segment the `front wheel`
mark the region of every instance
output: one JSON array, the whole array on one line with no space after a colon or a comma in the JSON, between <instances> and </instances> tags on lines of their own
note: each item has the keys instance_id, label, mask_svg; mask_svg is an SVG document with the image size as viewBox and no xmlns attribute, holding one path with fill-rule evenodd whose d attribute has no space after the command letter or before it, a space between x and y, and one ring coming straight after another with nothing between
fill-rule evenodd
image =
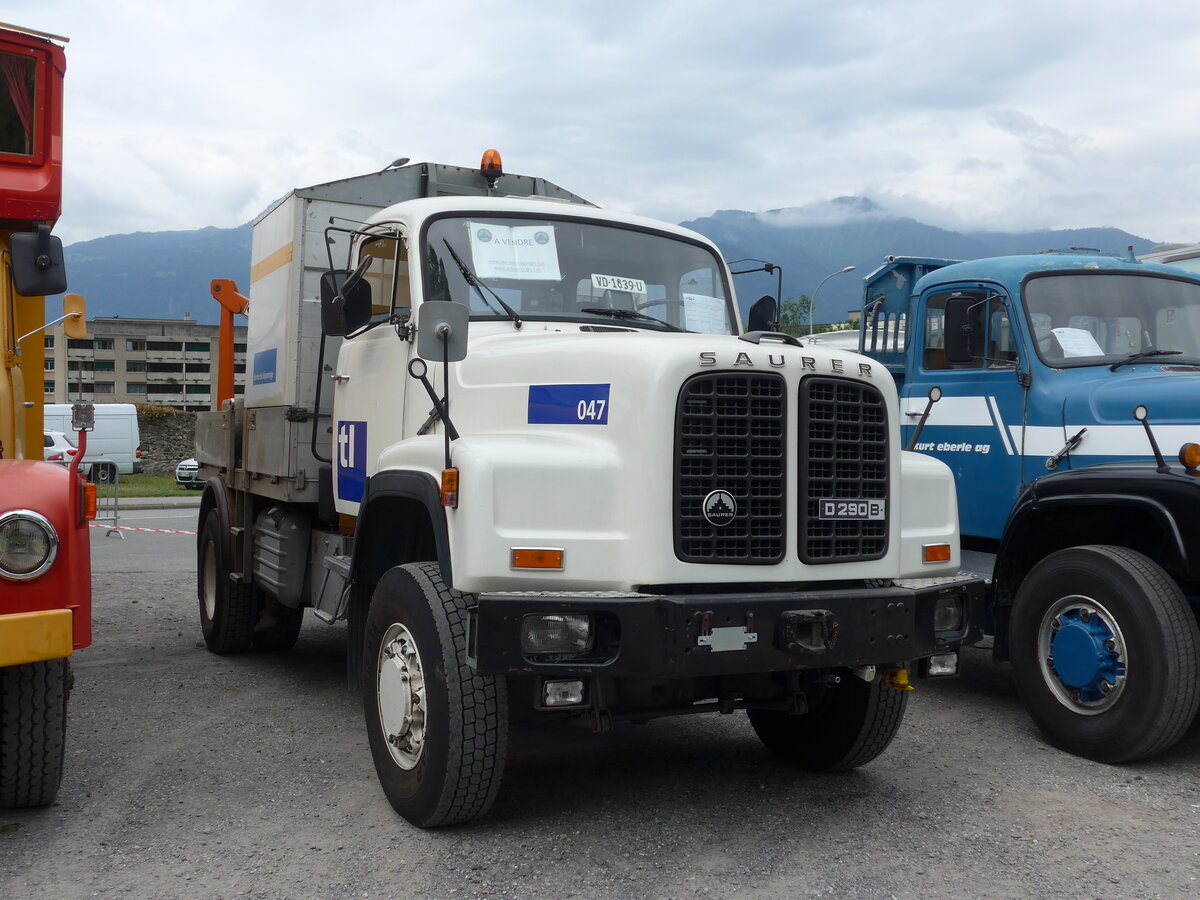
<instances>
[{"instance_id":1,"label":"front wheel","mask_svg":"<svg viewBox=\"0 0 1200 900\"><path fill-rule=\"evenodd\" d=\"M0 668L0 807L36 807L51 804L57 795L63 773L67 706L70 678L68 661L64 658Z\"/></svg>"},{"instance_id":2,"label":"front wheel","mask_svg":"<svg viewBox=\"0 0 1200 900\"><path fill-rule=\"evenodd\" d=\"M1156 563L1139 553L1116 546L1084 546L1060 551L1045 558L1026 576L1019 589L1011 617L1010 642L1014 678L1023 701L1035 723L1051 742L1070 752L1099 762L1124 762L1152 756L1172 746L1193 722L1200 700L1200 634L1193 613L1178 586Z\"/></svg>"},{"instance_id":3,"label":"front wheel","mask_svg":"<svg viewBox=\"0 0 1200 900\"><path fill-rule=\"evenodd\" d=\"M801 716L775 710L749 710L749 720L762 743L781 761L812 771L830 772L847 770L867 764L885 751L899 730L907 706L907 692L885 686L881 677L866 682L845 670L836 680L825 685L821 693L810 700L809 711Z\"/></svg>"},{"instance_id":4,"label":"front wheel","mask_svg":"<svg viewBox=\"0 0 1200 900\"><path fill-rule=\"evenodd\" d=\"M505 679L477 674L467 662L467 633L469 597L444 585L437 563L417 563L392 568L379 582L368 611L364 649L364 709L371 751L380 783L394 810L418 827L432 827L469 821L483 815L493 804L503 775L508 736L507 695Z\"/></svg>"}]
</instances>

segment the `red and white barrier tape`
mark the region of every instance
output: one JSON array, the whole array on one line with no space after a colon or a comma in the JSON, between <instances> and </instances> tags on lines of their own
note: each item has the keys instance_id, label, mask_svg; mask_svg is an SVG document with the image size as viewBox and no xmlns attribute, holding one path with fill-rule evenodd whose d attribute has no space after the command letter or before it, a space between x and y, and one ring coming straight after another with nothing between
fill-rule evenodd
<instances>
[{"instance_id":1,"label":"red and white barrier tape","mask_svg":"<svg viewBox=\"0 0 1200 900\"><path fill-rule=\"evenodd\" d=\"M90 527L112 529L124 531L190 535L195 536L198 532L183 530L161 529L126 526L110 525L103 522L92 522Z\"/></svg>"}]
</instances>

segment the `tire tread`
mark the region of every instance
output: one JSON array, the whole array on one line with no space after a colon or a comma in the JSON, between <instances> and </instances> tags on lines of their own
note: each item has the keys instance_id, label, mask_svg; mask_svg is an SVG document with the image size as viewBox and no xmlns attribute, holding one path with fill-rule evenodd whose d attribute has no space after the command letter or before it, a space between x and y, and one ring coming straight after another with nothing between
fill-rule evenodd
<instances>
[{"instance_id":1,"label":"tire tread","mask_svg":"<svg viewBox=\"0 0 1200 900\"><path fill-rule=\"evenodd\" d=\"M56 659L47 661L0 668L0 807L28 808L48 805L56 799L63 773L69 669L68 659Z\"/></svg>"}]
</instances>

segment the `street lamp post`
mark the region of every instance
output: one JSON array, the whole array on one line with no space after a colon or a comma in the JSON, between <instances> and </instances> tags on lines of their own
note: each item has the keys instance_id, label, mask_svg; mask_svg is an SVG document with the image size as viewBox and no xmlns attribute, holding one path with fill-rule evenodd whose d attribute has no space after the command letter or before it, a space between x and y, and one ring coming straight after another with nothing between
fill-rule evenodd
<instances>
[{"instance_id":1,"label":"street lamp post","mask_svg":"<svg viewBox=\"0 0 1200 900\"><path fill-rule=\"evenodd\" d=\"M838 275L853 272L856 266L850 265L829 274L822 279L814 290L810 300L810 310L809 314L810 324L809 337L811 338L814 332L816 303L817 294L822 286L829 280Z\"/></svg>"}]
</instances>

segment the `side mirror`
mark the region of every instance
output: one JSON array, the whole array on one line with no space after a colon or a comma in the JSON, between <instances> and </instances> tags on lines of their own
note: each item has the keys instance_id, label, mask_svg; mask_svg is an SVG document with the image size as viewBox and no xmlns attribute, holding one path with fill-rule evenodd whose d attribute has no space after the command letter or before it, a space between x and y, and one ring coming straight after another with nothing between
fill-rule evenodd
<instances>
[{"instance_id":1,"label":"side mirror","mask_svg":"<svg viewBox=\"0 0 1200 900\"><path fill-rule=\"evenodd\" d=\"M36 233L19 233L12 236L10 243L11 266L15 293L29 298L63 293L67 288L66 270L61 239L51 235L49 226L40 225Z\"/></svg>"},{"instance_id":2,"label":"side mirror","mask_svg":"<svg viewBox=\"0 0 1200 900\"><path fill-rule=\"evenodd\" d=\"M978 357L972 349L974 329L971 323L971 310L981 302L977 297L952 297L946 303L944 322L944 347L945 359L948 364L970 364Z\"/></svg>"},{"instance_id":3,"label":"side mirror","mask_svg":"<svg viewBox=\"0 0 1200 900\"><path fill-rule=\"evenodd\" d=\"M327 336L342 336L353 333L371 321L371 288L369 283L360 277L351 282L352 274L347 270L331 270L322 274L320 284L321 315L322 329Z\"/></svg>"},{"instance_id":4,"label":"side mirror","mask_svg":"<svg viewBox=\"0 0 1200 900\"><path fill-rule=\"evenodd\" d=\"M469 323L469 309L465 304L449 301L426 301L418 307L417 346L417 355L423 359L435 362L458 362L467 356L467 339Z\"/></svg>"},{"instance_id":5,"label":"side mirror","mask_svg":"<svg viewBox=\"0 0 1200 900\"><path fill-rule=\"evenodd\" d=\"M747 328L748 332L765 331L776 331L775 325L778 315L778 307L775 299L769 295L763 295L751 307L748 315Z\"/></svg>"}]
</instances>

